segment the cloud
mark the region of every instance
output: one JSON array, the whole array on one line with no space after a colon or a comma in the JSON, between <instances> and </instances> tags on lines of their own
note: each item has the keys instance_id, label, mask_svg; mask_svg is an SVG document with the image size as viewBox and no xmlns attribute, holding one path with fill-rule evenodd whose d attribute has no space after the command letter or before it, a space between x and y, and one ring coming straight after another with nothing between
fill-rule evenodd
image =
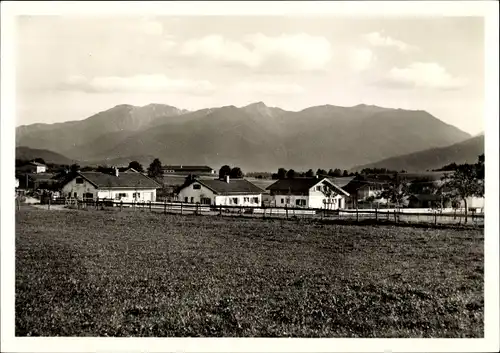
<instances>
[{"instance_id":1,"label":"cloud","mask_svg":"<svg viewBox=\"0 0 500 353\"><path fill-rule=\"evenodd\" d=\"M454 77L449 73L443 67L436 63L431 63L415 62L404 68L393 67L389 72L386 82L394 86L412 88L430 88L435 89L450 90L462 88L467 84L466 80L460 77Z\"/></svg>"},{"instance_id":2,"label":"cloud","mask_svg":"<svg viewBox=\"0 0 500 353\"><path fill-rule=\"evenodd\" d=\"M61 83L60 88L68 90L76 90L99 93L118 92L153 93L165 92L166 93L185 93L199 95L211 94L216 88L209 81L201 80L174 79L158 74L155 75L139 75L124 77L108 76L89 79L82 76L74 76L68 77L68 79Z\"/></svg>"},{"instance_id":3,"label":"cloud","mask_svg":"<svg viewBox=\"0 0 500 353\"><path fill-rule=\"evenodd\" d=\"M286 71L312 71L323 70L331 60L333 54L332 47L329 41L323 37L313 36L306 34L284 34L280 36L267 36L261 33L246 35L241 41L227 39L220 35L209 35L204 37L189 40L181 45L180 52L183 56L207 59L229 65L240 65L259 70Z\"/></svg>"},{"instance_id":4,"label":"cloud","mask_svg":"<svg viewBox=\"0 0 500 353\"><path fill-rule=\"evenodd\" d=\"M356 71L363 71L368 69L376 58L372 50L365 48L359 48L351 51L349 63L352 69Z\"/></svg>"},{"instance_id":5,"label":"cloud","mask_svg":"<svg viewBox=\"0 0 500 353\"><path fill-rule=\"evenodd\" d=\"M268 95L294 95L304 93L303 87L295 83L291 84L284 84L268 82L244 82L237 84L234 88L235 91L240 91L246 93L254 93Z\"/></svg>"},{"instance_id":6,"label":"cloud","mask_svg":"<svg viewBox=\"0 0 500 353\"><path fill-rule=\"evenodd\" d=\"M160 22L156 21L146 20L144 20L139 23L139 29L141 33L153 36L159 36L163 35L164 30L163 26Z\"/></svg>"},{"instance_id":7,"label":"cloud","mask_svg":"<svg viewBox=\"0 0 500 353\"><path fill-rule=\"evenodd\" d=\"M378 47L392 47L396 48L400 51L405 52L414 50L418 50L418 47L414 46L388 36L384 36L381 32L372 32L364 35L363 36L364 39L373 46Z\"/></svg>"}]
</instances>

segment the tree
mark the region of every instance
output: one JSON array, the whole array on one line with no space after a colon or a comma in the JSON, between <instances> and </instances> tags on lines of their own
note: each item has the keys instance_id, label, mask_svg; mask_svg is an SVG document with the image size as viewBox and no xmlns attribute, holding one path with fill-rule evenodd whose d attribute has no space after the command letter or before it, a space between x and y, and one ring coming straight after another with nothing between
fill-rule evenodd
<instances>
[{"instance_id":1,"label":"tree","mask_svg":"<svg viewBox=\"0 0 500 353\"><path fill-rule=\"evenodd\" d=\"M155 158L150 165L147 171L148 172L148 176L152 178L161 178L163 175L162 163L161 162L158 158Z\"/></svg>"},{"instance_id":2,"label":"tree","mask_svg":"<svg viewBox=\"0 0 500 353\"><path fill-rule=\"evenodd\" d=\"M344 177L348 177L349 175L348 171L346 170L344 170L342 176Z\"/></svg>"},{"instance_id":3,"label":"tree","mask_svg":"<svg viewBox=\"0 0 500 353\"><path fill-rule=\"evenodd\" d=\"M278 180L279 178L277 173L272 173L271 178L273 180Z\"/></svg>"},{"instance_id":4,"label":"tree","mask_svg":"<svg viewBox=\"0 0 500 353\"><path fill-rule=\"evenodd\" d=\"M235 167L231 169L230 173L230 177L233 178L243 178L243 176L244 176L242 171L239 167Z\"/></svg>"},{"instance_id":5,"label":"tree","mask_svg":"<svg viewBox=\"0 0 500 353\"><path fill-rule=\"evenodd\" d=\"M286 176L288 179L292 179L296 177L295 176L296 172L292 169L291 169L287 172Z\"/></svg>"},{"instance_id":6,"label":"tree","mask_svg":"<svg viewBox=\"0 0 500 353\"><path fill-rule=\"evenodd\" d=\"M333 177L334 175L334 170L332 169L331 168L328 172L328 176Z\"/></svg>"},{"instance_id":7,"label":"tree","mask_svg":"<svg viewBox=\"0 0 500 353\"><path fill-rule=\"evenodd\" d=\"M468 213L468 209L467 198L475 196L482 197L484 196L484 155L479 155L477 164L466 164L458 165L455 171L451 174L446 174L443 177L444 183L442 186L443 193L452 199L459 199L464 202L465 214L465 223L467 223Z\"/></svg>"},{"instance_id":8,"label":"tree","mask_svg":"<svg viewBox=\"0 0 500 353\"><path fill-rule=\"evenodd\" d=\"M305 174L306 177L314 177L314 171L311 169L309 169Z\"/></svg>"},{"instance_id":9,"label":"tree","mask_svg":"<svg viewBox=\"0 0 500 353\"><path fill-rule=\"evenodd\" d=\"M72 172L76 172L80 170L80 166L77 164L72 164L70 167L70 171Z\"/></svg>"},{"instance_id":10,"label":"tree","mask_svg":"<svg viewBox=\"0 0 500 353\"><path fill-rule=\"evenodd\" d=\"M287 174L287 170L283 168L279 168L277 173L278 179L285 179Z\"/></svg>"},{"instance_id":11,"label":"tree","mask_svg":"<svg viewBox=\"0 0 500 353\"><path fill-rule=\"evenodd\" d=\"M318 169L316 173L317 176L323 176L327 175L327 172L323 169Z\"/></svg>"},{"instance_id":12,"label":"tree","mask_svg":"<svg viewBox=\"0 0 500 353\"><path fill-rule=\"evenodd\" d=\"M144 172L143 166L137 161L131 161L128 166L128 168L131 168L139 172Z\"/></svg>"},{"instance_id":13,"label":"tree","mask_svg":"<svg viewBox=\"0 0 500 353\"><path fill-rule=\"evenodd\" d=\"M38 157L34 159L34 162L40 163L46 165L46 164L43 158Z\"/></svg>"},{"instance_id":14,"label":"tree","mask_svg":"<svg viewBox=\"0 0 500 353\"><path fill-rule=\"evenodd\" d=\"M415 179L410 182L409 187L409 193L412 194L432 194L436 192L437 188L436 184L431 178L427 177L423 176L425 177L420 177Z\"/></svg>"},{"instance_id":15,"label":"tree","mask_svg":"<svg viewBox=\"0 0 500 353\"><path fill-rule=\"evenodd\" d=\"M225 165L221 167L219 171L219 177L220 179L224 179L226 175L230 175L232 170L230 166L229 165Z\"/></svg>"},{"instance_id":16,"label":"tree","mask_svg":"<svg viewBox=\"0 0 500 353\"><path fill-rule=\"evenodd\" d=\"M335 177L341 177L342 175L342 171L340 169L336 168L335 170L334 168L333 175Z\"/></svg>"},{"instance_id":17,"label":"tree","mask_svg":"<svg viewBox=\"0 0 500 353\"><path fill-rule=\"evenodd\" d=\"M385 185L383 191L380 193L379 198L383 198L395 204L398 209L402 206L405 199L410 193L409 190L409 183L403 178L399 178L397 174L395 174L391 181Z\"/></svg>"}]
</instances>

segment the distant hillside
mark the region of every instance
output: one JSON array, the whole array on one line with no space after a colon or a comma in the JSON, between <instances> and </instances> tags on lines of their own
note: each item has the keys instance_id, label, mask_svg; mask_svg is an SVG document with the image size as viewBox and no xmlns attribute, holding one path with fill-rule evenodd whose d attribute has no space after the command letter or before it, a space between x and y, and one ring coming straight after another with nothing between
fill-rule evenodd
<instances>
[{"instance_id":1,"label":"distant hillside","mask_svg":"<svg viewBox=\"0 0 500 353\"><path fill-rule=\"evenodd\" d=\"M21 147L16 147L16 159L27 160L33 160L36 158L42 158L46 163L61 164L70 165L76 162L76 161L70 159L62 155L48 150L38 149L34 149L27 147Z\"/></svg>"},{"instance_id":2,"label":"distant hillside","mask_svg":"<svg viewBox=\"0 0 500 353\"><path fill-rule=\"evenodd\" d=\"M17 131L17 145L49 149L84 162L103 161L125 162L133 155L148 161L151 156L159 158L163 164L202 164L217 168L225 164L240 166L245 171L255 170L274 171L279 167L292 168L296 170L340 168L347 169L402 154L447 146L470 138L469 134L443 122L426 112L384 108L375 106L359 105L352 107L342 107L327 105L311 107L298 112L287 111L258 102L241 108L233 106L206 109L190 112L165 105L150 105L143 107L121 105L81 121L50 125L38 124L19 127Z\"/></svg>"},{"instance_id":3,"label":"distant hillside","mask_svg":"<svg viewBox=\"0 0 500 353\"><path fill-rule=\"evenodd\" d=\"M422 171L437 169L454 162L458 164L467 163L476 163L478 155L484 153L484 135L479 135L462 142L451 145L446 147L430 149L418 152L385 159L378 162L357 167L353 169L359 171L365 168L387 168L391 170Z\"/></svg>"}]
</instances>

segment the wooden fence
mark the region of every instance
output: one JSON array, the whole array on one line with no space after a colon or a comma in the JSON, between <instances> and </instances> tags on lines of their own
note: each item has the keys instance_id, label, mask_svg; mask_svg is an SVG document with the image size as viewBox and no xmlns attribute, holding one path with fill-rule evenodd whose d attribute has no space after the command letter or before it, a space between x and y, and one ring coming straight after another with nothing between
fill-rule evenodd
<instances>
[{"instance_id":1,"label":"wooden fence","mask_svg":"<svg viewBox=\"0 0 500 353\"><path fill-rule=\"evenodd\" d=\"M290 219L314 219L337 220L361 222L372 221L379 223L412 223L441 225L446 224L453 224L460 225L466 223L466 217L463 210L447 209L443 210L421 209L348 209L336 210L289 207L280 208L276 207L228 205L210 205L180 202L151 202L147 201L126 202L110 199L91 199L60 198L53 200L48 199L47 206L50 210L50 204L65 205L79 209L87 209L92 208L96 209L113 208L120 211L129 211L146 210L152 212L160 212L174 214L194 214L199 215L252 217ZM470 212L467 217L467 224L478 226L484 225L484 213Z\"/></svg>"}]
</instances>

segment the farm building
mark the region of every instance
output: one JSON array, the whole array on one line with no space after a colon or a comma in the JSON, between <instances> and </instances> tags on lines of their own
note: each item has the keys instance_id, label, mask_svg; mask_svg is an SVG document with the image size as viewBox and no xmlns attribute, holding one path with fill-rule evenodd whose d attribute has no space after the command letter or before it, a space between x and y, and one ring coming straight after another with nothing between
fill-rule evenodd
<instances>
[{"instance_id":1,"label":"farm building","mask_svg":"<svg viewBox=\"0 0 500 353\"><path fill-rule=\"evenodd\" d=\"M293 207L316 208L340 209L345 207L345 201L349 194L344 190L332 182L327 178L319 178L314 177L310 178L295 178L278 180L267 188L270 192L272 198L271 205L277 207Z\"/></svg>"},{"instance_id":2,"label":"farm building","mask_svg":"<svg viewBox=\"0 0 500 353\"><path fill-rule=\"evenodd\" d=\"M199 166L179 165L171 165L167 166L163 166L163 172L166 174L180 174L187 175L191 174L196 175L214 175L218 173L213 169L207 166Z\"/></svg>"},{"instance_id":3,"label":"farm building","mask_svg":"<svg viewBox=\"0 0 500 353\"><path fill-rule=\"evenodd\" d=\"M17 168L15 169L19 172L30 173L44 173L47 171L47 167L44 164L32 161L32 162Z\"/></svg>"},{"instance_id":4,"label":"farm building","mask_svg":"<svg viewBox=\"0 0 500 353\"><path fill-rule=\"evenodd\" d=\"M81 199L85 198L88 199L105 199L122 200L123 202L142 201L156 201L156 189L161 187L156 181L140 173L134 172L128 172L120 173L116 168L113 173L89 172L77 172L67 179L64 183L62 189L62 195L66 197L73 197Z\"/></svg>"},{"instance_id":5,"label":"farm building","mask_svg":"<svg viewBox=\"0 0 500 353\"><path fill-rule=\"evenodd\" d=\"M415 194L408 197L408 208L434 208L451 207L451 203L442 199L441 195L429 194Z\"/></svg>"},{"instance_id":6,"label":"farm building","mask_svg":"<svg viewBox=\"0 0 500 353\"><path fill-rule=\"evenodd\" d=\"M40 189L52 189L57 186L58 181L55 177L55 174L51 173L26 173L24 174L19 174L15 177L19 179L19 188L26 189L31 189L35 190Z\"/></svg>"},{"instance_id":7,"label":"farm building","mask_svg":"<svg viewBox=\"0 0 500 353\"><path fill-rule=\"evenodd\" d=\"M245 179L231 179L228 175L223 179L200 179L196 178L185 183L178 191L178 199L183 202L207 204L214 205L255 206L260 206L262 201L262 196L263 190L252 183Z\"/></svg>"},{"instance_id":8,"label":"farm building","mask_svg":"<svg viewBox=\"0 0 500 353\"><path fill-rule=\"evenodd\" d=\"M348 204L353 207L358 203L372 197L377 197L380 192L382 191L385 184L385 179L384 181L376 179L370 179L363 177L359 176L354 178L342 187L342 189L349 193Z\"/></svg>"}]
</instances>

